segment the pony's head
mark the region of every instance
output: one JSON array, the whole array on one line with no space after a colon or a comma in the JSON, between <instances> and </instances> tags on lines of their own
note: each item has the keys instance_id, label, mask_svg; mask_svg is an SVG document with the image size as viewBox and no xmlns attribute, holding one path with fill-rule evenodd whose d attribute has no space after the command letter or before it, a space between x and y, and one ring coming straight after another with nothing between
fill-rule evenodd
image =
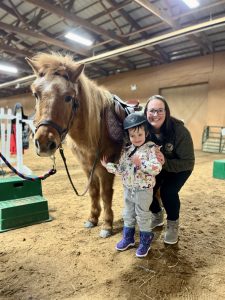
<instances>
[{"instance_id":1,"label":"pony's head","mask_svg":"<svg viewBox=\"0 0 225 300\"><path fill-rule=\"evenodd\" d=\"M32 59L26 58L27 61L32 68L37 78L36 79L31 86L32 92L36 99L36 110L35 119L36 131L34 139L37 154L41 156L49 156L53 155L65 137L71 126L77 109L79 105L78 98L79 89L78 82L80 76L84 68L83 64L75 63L71 56L63 56L59 54L46 54L42 53L33 57Z\"/></svg>"}]
</instances>

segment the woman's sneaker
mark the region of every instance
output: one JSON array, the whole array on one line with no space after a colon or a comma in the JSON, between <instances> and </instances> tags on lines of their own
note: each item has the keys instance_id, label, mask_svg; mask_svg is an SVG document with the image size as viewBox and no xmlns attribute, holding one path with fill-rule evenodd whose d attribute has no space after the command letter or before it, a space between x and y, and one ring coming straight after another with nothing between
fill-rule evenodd
<instances>
[{"instance_id":1,"label":"woman's sneaker","mask_svg":"<svg viewBox=\"0 0 225 300\"><path fill-rule=\"evenodd\" d=\"M152 213L151 217L150 230L152 230L157 227L163 226L164 224L164 209L162 208L160 212L156 213Z\"/></svg>"},{"instance_id":2,"label":"woman's sneaker","mask_svg":"<svg viewBox=\"0 0 225 300\"><path fill-rule=\"evenodd\" d=\"M176 244L178 241L178 235L179 223L179 219L175 221L167 220L167 227L164 236L164 243L169 244Z\"/></svg>"}]
</instances>

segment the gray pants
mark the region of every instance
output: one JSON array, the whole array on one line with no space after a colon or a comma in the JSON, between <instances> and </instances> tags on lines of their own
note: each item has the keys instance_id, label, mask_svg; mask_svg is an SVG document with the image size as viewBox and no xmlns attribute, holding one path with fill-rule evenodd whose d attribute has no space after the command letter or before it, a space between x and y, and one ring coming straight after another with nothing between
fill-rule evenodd
<instances>
[{"instance_id":1,"label":"gray pants","mask_svg":"<svg viewBox=\"0 0 225 300\"><path fill-rule=\"evenodd\" d=\"M124 208L123 212L124 226L127 227L135 227L136 221L137 223L140 231L150 232L150 223L151 213L149 209L150 206L152 202L153 192L154 191L150 189L140 190L129 189L125 187L124 188Z\"/></svg>"}]
</instances>

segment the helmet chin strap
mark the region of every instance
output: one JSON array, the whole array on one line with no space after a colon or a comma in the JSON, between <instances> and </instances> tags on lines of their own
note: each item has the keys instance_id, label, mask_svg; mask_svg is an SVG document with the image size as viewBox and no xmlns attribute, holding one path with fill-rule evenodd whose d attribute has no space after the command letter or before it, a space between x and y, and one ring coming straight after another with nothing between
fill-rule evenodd
<instances>
[{"instance_id":1,"label":"helmet chin strap","mask_svg":"<svg viewBox=\"0 0 225 300\"><path fill-rule=\"evenodd\" d=\"M128 157L130 158L130 157L134 155L138 148L138 147L135 146L135 147L131 152Z\"/></svg>"}]
</instances>

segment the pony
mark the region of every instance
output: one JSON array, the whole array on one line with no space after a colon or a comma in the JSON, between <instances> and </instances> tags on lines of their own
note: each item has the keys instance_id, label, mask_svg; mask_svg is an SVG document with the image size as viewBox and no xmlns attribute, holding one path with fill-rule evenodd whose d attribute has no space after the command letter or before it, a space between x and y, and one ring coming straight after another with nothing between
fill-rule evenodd
<instances>
[{"instance_id":1,"label":"pony","mask_svg":"<svg viewBox=\"0 0 225 300\"><path fill-rule=\"evenodd\" d=\"M89 193L91 200L91 204L90 215L85 223L85 227L90 228L97 226L101 211L100 197L102 199L104 211L103 220L103 224L99 235L104 238L112 235L113 219L112 203L114 175L107 172L105 168L101 165L100 160L105 156L110 161L114 161L118 159L121 153L122 143L116 143L110 136L107 129L104 111L107 109L113 109L114 103L112 94L106 89L97 85L94 81L90 80L84 73L84 65L73 61L72 56L55 53L48 54L44 53L38 53L33 58L25 58L36 76L36 80L32 83L31 88L32 92L36 99L36 110L34 123L36 127L36 132L34 137L36 153L40 156L52 156L61 145L65 137L69 138L72 151L76 156L88 178L92 171L92 167L96 158L96 153L99 153L97 162L89 188Z\"/></svg>"}]
</instances>

